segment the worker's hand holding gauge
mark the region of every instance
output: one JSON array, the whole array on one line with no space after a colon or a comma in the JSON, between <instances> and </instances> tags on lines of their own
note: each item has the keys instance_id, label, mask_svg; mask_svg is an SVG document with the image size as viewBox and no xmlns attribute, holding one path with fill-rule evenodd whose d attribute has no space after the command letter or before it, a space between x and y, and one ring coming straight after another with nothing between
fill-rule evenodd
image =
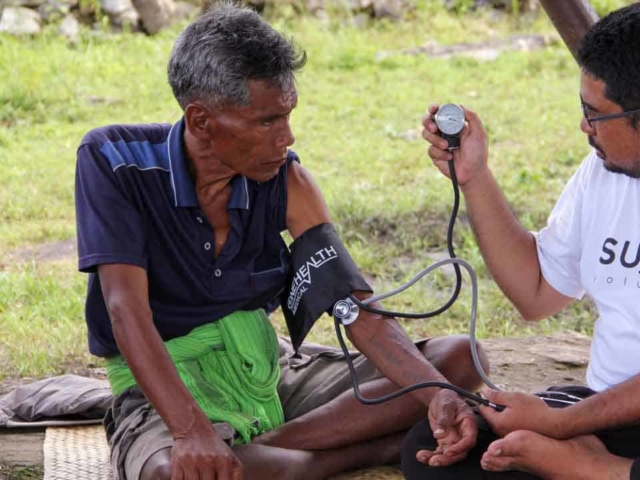
<instances>
[{"instance_id":1,"label":"worker's hand holding gauge","mask_svg":"<svg viewBox=\"0 0 640 480\"><path fill-rule=\"evenodd\" d=\"M440 131L443 138L447 140L449 150L457 149L460 145L460 134L464 128L465 120L465 115L464 111L459 105L450 103L441 105L434 117L436 125Z\"/></svg>"}]
</instances>

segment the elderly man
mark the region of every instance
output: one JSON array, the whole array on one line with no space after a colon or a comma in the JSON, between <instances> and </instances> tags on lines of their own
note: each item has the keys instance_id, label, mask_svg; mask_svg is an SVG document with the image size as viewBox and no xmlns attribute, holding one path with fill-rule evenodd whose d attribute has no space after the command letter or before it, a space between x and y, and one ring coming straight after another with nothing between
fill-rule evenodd
<instances>
[{"instance_id":1,"label":"elderly man","mask_svg":"<svg viewBox=\"0 0 640 480\"><path fill-rule=\"evenodd\" d=\"M432 436L427 425L418 425L410 434L402 457L407 479L483 478L616 479L640 478L640 452L640 246L640 3L617 10L597 23L584 38L578 55L581 69L580 95L583 117L580 125L593 149L570 180L551 214L547 227L535 235L523 229L512 214L487 164L487 137L479 118L470 111L465 112L468 124L462 134L460 150L452 154L479 246L494 279L527 321L552 316L586 293L594 299L600 316L595 326L587 378L588 387L556 387L545 395L569 406L552 409L538 397L518 393L486 392L490 400L508 407L500 413L481 406L481 415L496 436L483 429L478 445L464 462L442 469L442 443ZM431 118L438 106L432 106L424 124L424 138L431 143L429 153L436 166L446 174L446 163L451 157Z\"/></svg>"},{"instance_id":2,"label":"elderly man","mask_svg":"<svg viewBox=\"0 0 640 480\"><path fill-rule=\"evenodd\" d=\"M277 306L277 295L282 292L292 257L280 234L286 229L295 240L292 249L323 231L335 236L326 204L312 177L289 148L295 142L288 119L297 102L294 74L305 62L306 56L253 12L223 2L192 23L180 34L169 60L169 82L185 115L176 125L115 125L93 130L83 140L78 151L76 194L80 270L90 273L86 307L90 352L107 359L107 372L115 399L105 419L115 474L117 479L320 479L348 469L398 461L401 443L408 427L429 414L434 428L446 430L454 460L474 443L477 432L469 406L450 390L426 389L379 406L363 406L354 397L344 358L336 350L288 343L278 339L265 313ZM437 338L413 344L395 320L364 312L345 330L363 356L353 355L366 397L388 393L421 380L449 381L470 390L480 383L472 367L467 338ZM353 267L350 284L337 275L324 284L363 298L371 294L366 284ZM289 323L299 343L309 324Z\"/></svg>"}]
</instances>

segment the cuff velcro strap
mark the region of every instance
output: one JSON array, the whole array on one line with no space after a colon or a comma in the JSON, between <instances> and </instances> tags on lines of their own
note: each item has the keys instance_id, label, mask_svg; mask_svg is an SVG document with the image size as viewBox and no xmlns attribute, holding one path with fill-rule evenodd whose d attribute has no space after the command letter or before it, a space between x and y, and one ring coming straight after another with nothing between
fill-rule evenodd
<instances>
[{"instance_id":1,"label":"cuff velcro strap","mask_svg":"<svg viewBox=\"0 0 640 480\"><path fill-rule=\"evenodd\" d=\"M316 321L325 312L331 313L334 303L355 291L373 291L364 279L331 224L321 224L308 230L296 239L291 246L291 263L284 291L281 298L281 303L294 349L298 349Z\"/></svg>"}]
</instances>

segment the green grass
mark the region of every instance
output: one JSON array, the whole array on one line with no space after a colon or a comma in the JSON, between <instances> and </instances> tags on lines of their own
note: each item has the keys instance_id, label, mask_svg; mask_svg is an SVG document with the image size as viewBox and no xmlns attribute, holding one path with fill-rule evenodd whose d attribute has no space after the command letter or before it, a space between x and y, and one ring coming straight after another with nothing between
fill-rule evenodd
<instances>
[{"instance_id":1,"label":"green grass","mask_svg":"<svg viewBox=\"0 0 640 480\"><path fill-rule=\"evenodd\" d=\"M506 53L491 63L467 59L436 60L421 56L394 55L379 61L377 54L436 41L442 44L487 40L515 33L554 32L546 17L493 17L484 12L459 17L427 5L400 24L381 22L364 30L334 19L326 23L282 15L274 22L279 29L288 31L309 53L309 63L298 79L300 102L292 120L297 137L295 148L324 191L336 224L359 265L373 278L378 291L386 291L433 262L432 254L445 251L446 228L452 201L451 184L432 167L423 140L407 140L405 133L419 128L422 115L430 102L458 101L480 113L491 138L491 165L513 208L528 229L540 229L564 184L589 148L579 129L578 68L562 44L528 54ZM22 39L0 36L0 155L0 253L75 236L73 193L75 149L83 135L93 127L113 123L174 122L181 116L166 81L165 66L178 26L151 39L140 35L94 36L85 31L80 42L72 46L48 31L39 38ZM0 379L4 376L41 376L89 366L97 361L86 354L86 331L83 319L84 276L75 272L74 261L40 265L11 262L0 269ZM566 329L590 332L594 315L590 305L575 305L570 311L537 325L526 326L490 280L464 218L464 207L455 234L456 253L473 264L481 278L479 336L515 335ZM436 308L448 298L452 280L437 273L409 292L384 304L390 307L417 310ZM470 293L467 280L460 302L436 320L406 324L413 337L467 331ZM312 340L335 343L332 322L326 317L313 332Z\"/></svg>"},{"instance_id":2,"label":"green grass","mask_svg":"<svg viewBox=\"0 0 640 480\"><path fill-rule=\"evenodd\" d=\"M44 474L43 468L40 466L20 467L16 467L0 463L0 480L39 480L43 478Z\"/></svg>"}]
</instances>

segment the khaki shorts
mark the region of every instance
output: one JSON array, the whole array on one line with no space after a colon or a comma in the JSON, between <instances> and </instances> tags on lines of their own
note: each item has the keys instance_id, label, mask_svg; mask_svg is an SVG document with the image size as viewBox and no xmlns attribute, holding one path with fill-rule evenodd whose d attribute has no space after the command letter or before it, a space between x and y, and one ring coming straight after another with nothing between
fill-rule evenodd
<instances>
[{"instance_id":1,"label":"khaki shorts","mask_svg":"<svg viewBox=\"0 0 640 480\"><path fill-rule=\"evenodd\" d=\"M281 400L286 421L296 418L332 400L348 390L352 389L352 382L344 355L339 349L306 343L300 348L299 357L293 357L294 352L288 340L279 337L281 377L278 387L278 393ZM114 399L113 403L106 415L104 422L111 451L111 460L114 472L114 480L137 480L146 461L156 452L173 445L173 439L168 429L159 415L146 399L138 387L134 387L124 392ZM351 355L360 385L383 376L362 354L352 352ZM213 423L222 438L232 446L236 431L228 423ZM415 343L420 347L429 340L425 339Z\"/></svg>"}]
</instances>

